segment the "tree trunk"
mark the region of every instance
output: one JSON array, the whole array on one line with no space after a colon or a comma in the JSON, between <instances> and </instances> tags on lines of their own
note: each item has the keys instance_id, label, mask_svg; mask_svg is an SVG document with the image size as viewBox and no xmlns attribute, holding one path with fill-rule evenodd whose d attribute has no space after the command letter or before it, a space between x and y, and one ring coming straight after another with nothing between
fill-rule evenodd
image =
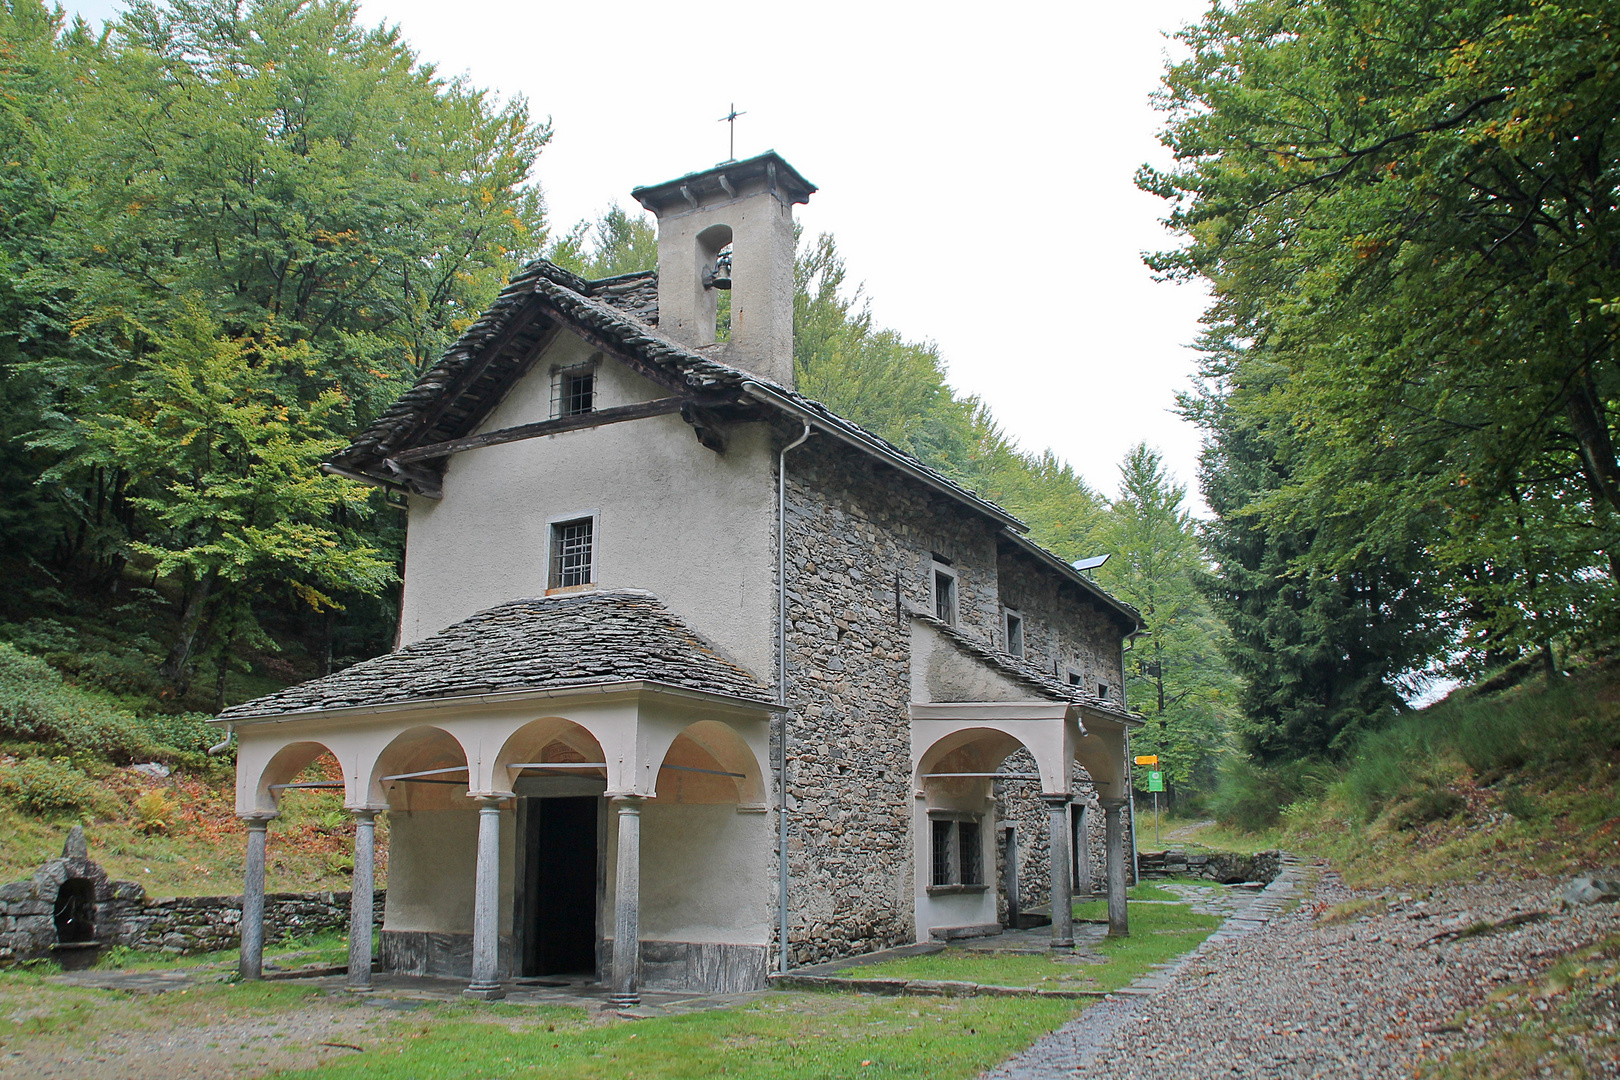
<instances>
[{"instance_id":1,"label":"tree trunk","mask_svg":"<svg viewBox=\"0 0 1620 1080\"><path fill-rule=\"evenodd\" d=\"M189 588L183 600L178 632L167 657L158 672L173 685L178 696L183 696L189 687L191 666L197 637L215 580L215 574L211 571Z\"/></svg>"}]
</instances>

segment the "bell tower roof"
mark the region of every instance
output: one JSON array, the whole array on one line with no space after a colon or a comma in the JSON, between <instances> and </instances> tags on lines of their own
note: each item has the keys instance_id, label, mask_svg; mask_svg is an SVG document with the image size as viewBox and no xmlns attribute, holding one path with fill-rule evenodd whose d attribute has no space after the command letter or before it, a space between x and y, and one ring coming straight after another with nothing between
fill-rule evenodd
<instances>
[{"instance_id":1,"label":"bell tower roof","mask_svg":"<svg viewBox=\"0 0 1620 1080\"><path fill-rule=\"evenodd\" d=\"M743 191L768 190L788 206L805 203L817 188L772 149L752 158L722 162L709 169L691 173L677 179L633 189L632 196L645 208L660 218L735 200Z\"/></svg>"}]
</instances>

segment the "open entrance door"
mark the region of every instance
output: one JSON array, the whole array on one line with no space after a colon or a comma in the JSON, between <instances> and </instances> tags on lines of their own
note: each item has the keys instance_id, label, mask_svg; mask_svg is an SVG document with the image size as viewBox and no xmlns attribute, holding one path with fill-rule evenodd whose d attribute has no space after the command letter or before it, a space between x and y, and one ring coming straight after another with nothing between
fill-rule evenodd
<instances>
[{"instance_id":1,"label":"open entrance door","mask_svg":"<svg viewBox=\"0 0 1620 1080\"><path fill-rule=\"evenodd\" d=\"M519 860L515 916L519 974L523 976L594 974L597 962L598 848L600 798L595 796L522 797L519 809L521 856Z\"/></svg>"}]
</instances>

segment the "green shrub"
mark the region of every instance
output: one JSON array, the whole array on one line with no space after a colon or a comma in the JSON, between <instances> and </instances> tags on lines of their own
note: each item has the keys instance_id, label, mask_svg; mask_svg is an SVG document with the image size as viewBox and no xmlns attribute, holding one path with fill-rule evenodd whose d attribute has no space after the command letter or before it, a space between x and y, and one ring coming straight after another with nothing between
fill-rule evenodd
<instances>
[{"instance_id":1,"label":"green shrub","mask_svg":"<svg viewBox=\"0 0 1620 1080\"><path fill-rule=\"evenodd\" d=\"M0 766L0 792L21 808L39 813L53 813L65 811L93 811L106 809L110 797L84 773L64 762L40 758L29 758L10 765Z\"/></svg>"},{"instance_id":2,"label":"green shrub","mask_svg":"<svg viewBox=\"0 0 1620 1080\"><path fill-rule=\"evenodd\" d=\"M1283 807L1320 796L1332 775L1331 767L1320 761L1310 759L1267 767L1243 758L1232 758L1223 768L1219 785L1206 801L1209 809L1222 823L1249 831L1257 831L1277 825Z\"/></svg>"},{"instance_id":3,"label":"green shrub","mask_svg":"<svg viewBox=\"0 0 1620 1080\"><path fill-rule=\"evenodd\" d=\"M65 683L57 670L39 658L27 655L8 643L0 642L0 738L44 744L74 755L86 754L121 764L151 760L193 764L201 762L203 751L215 740L201 713L141 718L90 693Z\"/></svg>"}]
</instances>

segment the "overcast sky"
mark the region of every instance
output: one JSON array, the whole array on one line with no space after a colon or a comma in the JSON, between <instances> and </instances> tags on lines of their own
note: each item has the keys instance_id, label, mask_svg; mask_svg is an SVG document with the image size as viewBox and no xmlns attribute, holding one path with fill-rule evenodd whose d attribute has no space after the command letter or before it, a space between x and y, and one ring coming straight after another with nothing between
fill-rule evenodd
<instances>
[{"instance_id":1,"label":"overcast sky","mask_svg":"<svg viewBox=\"0 0 1620 1080\"><path fill-rule=\"evenodd\" d=\"M1148 97L1175 45L1166 34L1200 15L1205 0L986 5L870 3L712 4L363 0L363 19L396 23L424 59L503 95L524 95L537 117L550 117L556 134L536 169L554 222L564 227L618 202L634 209L629 190L713 165L727 156L725 113L735 101L738 158L774 148L821 190L799 212L807 231L835 234L855 280L864 282L878 323L939 344L953 387L983 397L1007 432L1028 450L1052 448L1107 494L1116 490L1118 460L1139 439L1161 450L1172 470L1194 487L1198 434L1173 414L1174 394L1189 383L1204 292L1195 286L1154 283L1140 253L1171 243L1159 223L1164 204L1134 189L1132 174L1145 161L1165 161ZM99 20L117 5L89 0L67 6Z\"/></svg>"}]
</instances>

